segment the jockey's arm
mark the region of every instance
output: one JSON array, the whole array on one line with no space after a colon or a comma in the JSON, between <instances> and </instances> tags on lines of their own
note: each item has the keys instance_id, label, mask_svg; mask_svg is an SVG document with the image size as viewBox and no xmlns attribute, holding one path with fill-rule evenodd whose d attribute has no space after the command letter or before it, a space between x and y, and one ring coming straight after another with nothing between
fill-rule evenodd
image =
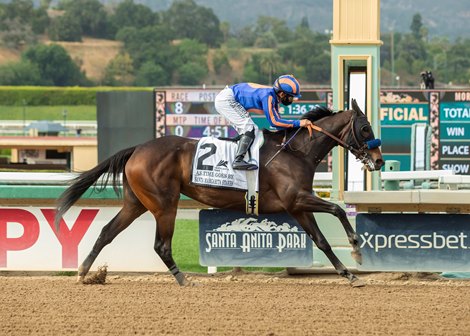
<instances>
[{"instance_id":1,"label":"jockey's arm","mask_svg":"<svg viewBox=\"0 0 470 336\"><path fill-rule=\"evenodd\" d=\"M264 103L263 101L263 110L266 117L271 126L278 129L282 129L296 127L300 127L300 120L290 120L281 118L277 107L273 103L273 97L269 95Z\"/></svg>"}]
</instances>

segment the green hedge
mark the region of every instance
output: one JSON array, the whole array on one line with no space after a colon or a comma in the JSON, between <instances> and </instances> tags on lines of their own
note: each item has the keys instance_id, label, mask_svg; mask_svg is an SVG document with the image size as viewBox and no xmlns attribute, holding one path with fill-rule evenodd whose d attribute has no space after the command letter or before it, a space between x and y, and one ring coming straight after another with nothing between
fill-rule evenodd
<instances>
[{"instance_id":1,"label":"green hedge","mask_svg":"<svg viewBox=\"0 0 470 336\"><path fill-rule=\"evenodd\" d=\"M150 91L154 88L144 87L92 87L88 88L82 87L41 87L23 86L19 87L7 86L0 86L0 105L7 106L20 106L24 105L33 106L46 106L69 105L96 105L96 93L102 91L115 91L119 90L132 91Z\"/></svg>"}]
</instances>

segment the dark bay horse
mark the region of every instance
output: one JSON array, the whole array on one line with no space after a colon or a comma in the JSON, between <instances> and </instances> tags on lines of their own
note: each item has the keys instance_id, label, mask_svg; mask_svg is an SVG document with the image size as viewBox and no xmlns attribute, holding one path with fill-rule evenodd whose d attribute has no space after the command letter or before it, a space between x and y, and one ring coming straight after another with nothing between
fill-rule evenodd
<instances>
[{"instance_id":1,"label":"dark bay horse","mask_svg":"<svg viewBox=\"0 0 470 336\"><path fill-rule=\"evenodd\" d=\"M111 179L114 189L118 191L119 176L122 172L123 194L123 208L102 230L91 251L78 270L79 282L83 280L100 251L144 212L150 211L155 218L157 227L154 248L181 286L191 284L173 261L171 245L180 193L211 207L245 211L245 193L241 191L211 188L191 184L191 168L198 140L175 136L164 136L134 147L122 150L90 170L79 175L58 199L55 224L58 231L61 218L89 187L97 185L98 178L106 174L102 187ZM305 128L274 132L265 132L265 142L260 150L259 213L270 213L287 212L296 219L319 248L324 252L340 275L348 279L353 286L360 286L364 283L350 272L336 256L318 226L312 213L317 212L330 213L338 218L345 230L353 249L352 256L358 263L362 261L357 235L348 220L345 212L340 206L317 197L312 192L313 177L318 164L331 149L339 144L355 154L369 171L379 170L384 163L378 146L367 147L375 139L372 129L366 117L353 99L351 110L334 113L326 108L318 107L302 116L315 123L315 129L309 130ZM288 138L288 144L278 153L280 146Z\"/></svg>"}]
</instances>

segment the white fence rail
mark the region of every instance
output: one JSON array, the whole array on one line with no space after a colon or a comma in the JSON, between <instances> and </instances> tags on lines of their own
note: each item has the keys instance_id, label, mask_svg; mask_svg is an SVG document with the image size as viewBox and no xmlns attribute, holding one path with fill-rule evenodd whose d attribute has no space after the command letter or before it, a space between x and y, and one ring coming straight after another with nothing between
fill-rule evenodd
<instances>
[{"instance_id":1,"label":"white fence rail","mask_svg":"<svg viewBox=\"0 0 470 336\"><path fill-rule=\"evenodd\" d=\"M470 176L466 175L456 175L452 170L434 170L432 171L401 171L381 172L381 177L382 181L402 181L425 180L434 181L440 189L457 189L461 187L470 187ZM78 173L54 173L32 172L0 172L0 184L33 185L37 184L42 185L46 184L53 185L64 185L79 175ZM332 172L319 172L315 174L313 185L316 191L320 190L329 191L332 186ZM104 175L101 179L106 179Z\"/></svg>"},{"instance_id":2,"label":"white fence rail","mask_svg":"<svg viewBox=\"0 0 470 336\"><path fill-rule=\"evenodd\" d=\"M381 172L381 177L382 181L399 180L399 181L404 180L438 180L440 177L454 175L454 172L451 170L431 170L429 171L395 171Z\"/></svg>"}]
</instances>

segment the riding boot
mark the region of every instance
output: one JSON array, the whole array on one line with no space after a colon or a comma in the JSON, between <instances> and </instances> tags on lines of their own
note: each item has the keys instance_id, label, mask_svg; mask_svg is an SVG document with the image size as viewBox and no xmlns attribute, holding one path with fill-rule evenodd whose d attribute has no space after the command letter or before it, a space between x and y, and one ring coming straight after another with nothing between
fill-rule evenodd
<instances>
[{"instance_id":1,"label":"riding boot","mask_svg":"<svg viewBox=\"0 0 470 336\"><path fill-rule=\"evenodd\" d=\"M236 170L253 170L258 169L258 166L254 164L245 161L244 158L246 154L254 140L254 132L253 131L244 133L238 142L238 146L236 154L235 159L231 167Z\"/></svg>"}]
</instances>

